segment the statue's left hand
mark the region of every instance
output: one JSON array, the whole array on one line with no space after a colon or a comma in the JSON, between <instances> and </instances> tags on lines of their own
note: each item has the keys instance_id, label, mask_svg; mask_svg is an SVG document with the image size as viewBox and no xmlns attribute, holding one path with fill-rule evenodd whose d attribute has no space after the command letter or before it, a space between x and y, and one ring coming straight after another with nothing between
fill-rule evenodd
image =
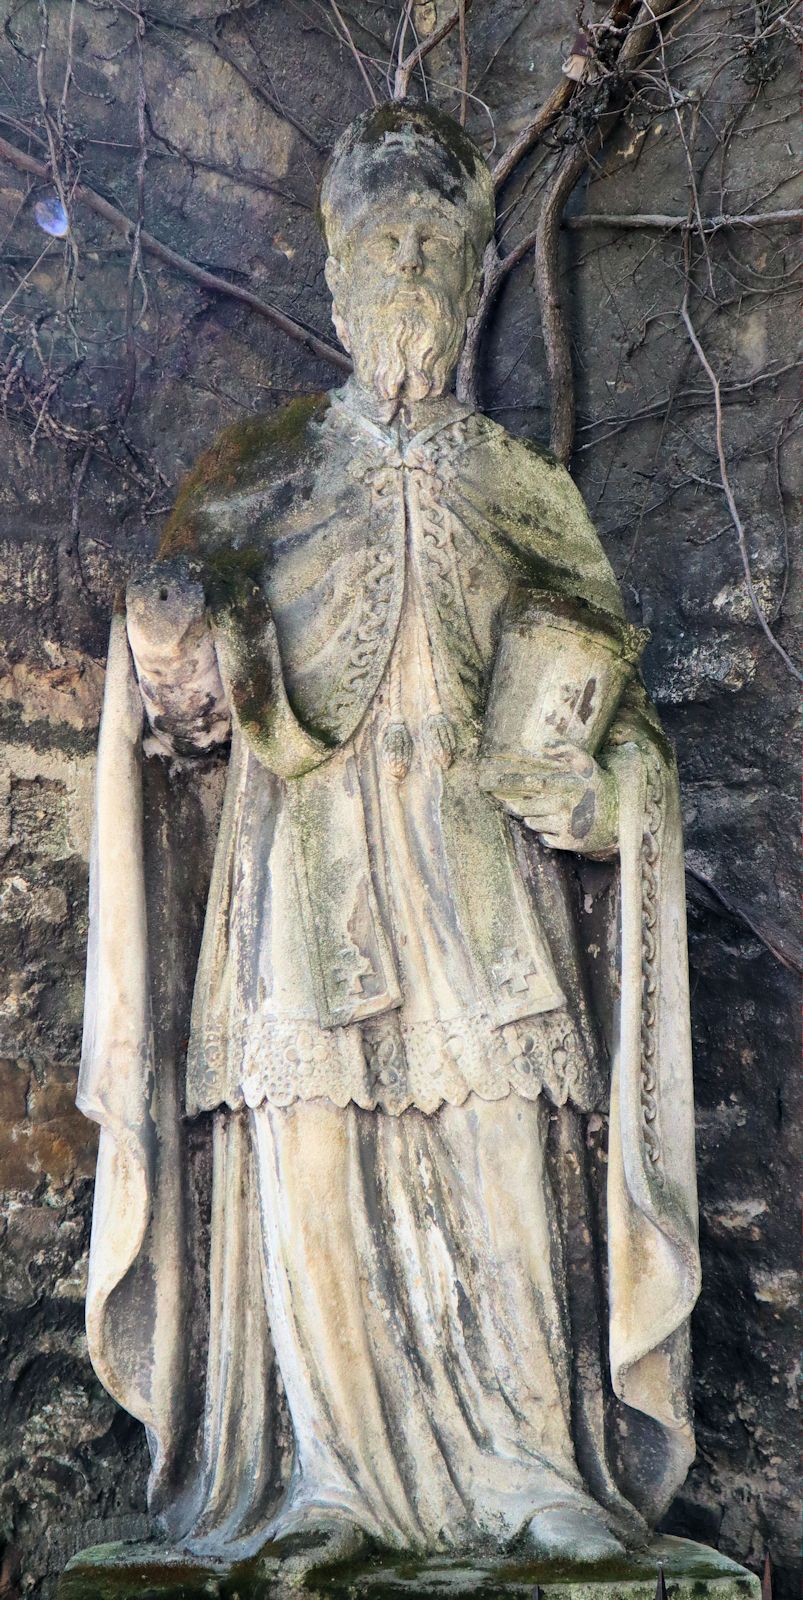
<instances>
[{"instance_id":1,"label":"statue's left hand","mask_svg":"<svg viewBox=\"0 0 803 1600\"><path fill-rule=\"evenodd\" d=\"M588 754L567 743L557 741L534 764L523 785L520 781L515 794L498 794L507 810L521 818L551 848L595 855L609 854L616 849L618 833L618 803L615 779Z\"/></svg>"}]
</instances>

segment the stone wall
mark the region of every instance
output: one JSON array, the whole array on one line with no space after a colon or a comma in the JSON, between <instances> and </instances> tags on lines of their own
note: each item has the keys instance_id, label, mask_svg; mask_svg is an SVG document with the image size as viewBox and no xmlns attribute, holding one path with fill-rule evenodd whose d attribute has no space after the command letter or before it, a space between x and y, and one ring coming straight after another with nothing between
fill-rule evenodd
<instances>
[{"instance_id":1,"label":"stone wall","mask_svg":"<svg viewBox=\"0 0 803 1600\"><path fill-rule=\"evenodd\" d=\"M699 1457L667 1524L758 1567L769 1544L783 1594L798 1537L791 1503L797 1235L792 1169L795 966L792 869L794 680L755 616L719 475L710 388L681 320L685 236L679 229L588 225L589 215L688 214L692 165L702 213L762 213L797 204L790 144L792 41L776 0L740 5L707 0L674 13L623 124L569 205L563 262L580 415L573 469L621 580L632 619L652 629L646 675L679 752L685 805L705 1287L694 1324ZM336 382L337 374L253 311L144 253L131 272L132 243L75 200L71 249L38 228L33 205L51 191L11 162L0 161L0 226L4 240L0 527L0 1528L0 1597L48 1596L65 1558L82 1543L143 1533L146 1453L140 1428L110 1402L88 1366L82 1318L96 1135L73 1107L80 1044L91 790L107 626L116 587L151 555L182 472L225 423ZM36 79L37 55L68 188L76 176L135 218L142 133L144 226L179 252L327 334L328 303L312 206L323 150L367 98L358 69L326 6L165 1L138 33L133 7L50 0L44 49L41 8L5 4L2 136L42 160L47 134ZM797 578L790 566L793 228L769 222L691 238L693 323L723 382L723 442L761 608L788 652ZM575 28L570 0L476 2L470 17L470 129L503 150L556 81ZM549 434L544 358L529 256L509 279L489 334L483 373L484 404L512 430L541 440ZM502 235L509 245L532 226L554 152L542 146L504 193ZM340 9L368 56L387 60L401 7L358 2ZM454 40L429 57L429 93L452 110L460 60ZM413 15L422 34L434 24L436 6L419 2ZM62 99L71 17L74 78Z\"/></svg>"}]
</instances>

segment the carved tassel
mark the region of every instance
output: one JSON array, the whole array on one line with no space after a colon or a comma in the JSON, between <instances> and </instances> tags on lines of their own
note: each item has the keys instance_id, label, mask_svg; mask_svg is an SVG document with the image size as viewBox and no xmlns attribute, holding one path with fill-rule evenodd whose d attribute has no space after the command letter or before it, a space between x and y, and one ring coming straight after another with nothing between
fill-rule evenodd
<instances>
[{"instance_id":1,"label":"carved tassel","mask_svg":"<svg viewBox=\"0 0 803 1600\"><path fill-rule=\"evenodd\" d=\"M382 743L383 758L393 777L398 781L402 781L408 773L411 764L413 751L413 741L406 725L402 720L390 722L384 732Z\"/></svg>"},{"instance_id":2,"label":"carved tassel","mask_svg":"<svg viewBox=\"0 0 803 1600\"><path fill-rule=\"evenodd\" d=\"M401 714L401 682L397 643L390 664L388 694L390 720L384 732L382 743L383 758L393 777L400 782L406 777L412 761L413 749L412 737Z\"/></svg>"},{"instance_id":3,"label":"carved tassel","mask_svg":"<svg viewBox=\"0 0 803 1600\"><path fill-rule=\"evenodd\" d=\"M453 724L448 716L441 712L428 715L425 725L425 735L427 747L430 755L437 765L446 771L454 761L457 748L456 734Z\"/></svg>"}]
</instances>

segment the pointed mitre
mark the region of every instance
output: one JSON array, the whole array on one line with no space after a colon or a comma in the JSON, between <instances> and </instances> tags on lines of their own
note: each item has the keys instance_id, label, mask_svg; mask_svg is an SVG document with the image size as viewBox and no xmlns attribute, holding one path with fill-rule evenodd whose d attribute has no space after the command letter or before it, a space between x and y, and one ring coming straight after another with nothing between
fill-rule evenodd
<instances>
[{"instance_id":1,"label":"pointed mitre","mask_svg":"<svg viewBox=\"0 0 803 1600\"><path fill-rule=\"evenodd\" d=\"M495 215L493 179L480 149L455 120L431 106L391 102L374 107L358 116L339 138L324 169L319 198L319 218L329 252L337 256L342 241L368 212L387 212L389 206L399 218L409 214L410 207L425 205L448 213L458 211L462 225L473 244L480 260L493 231Z\"/></svg>"}]
</instances>

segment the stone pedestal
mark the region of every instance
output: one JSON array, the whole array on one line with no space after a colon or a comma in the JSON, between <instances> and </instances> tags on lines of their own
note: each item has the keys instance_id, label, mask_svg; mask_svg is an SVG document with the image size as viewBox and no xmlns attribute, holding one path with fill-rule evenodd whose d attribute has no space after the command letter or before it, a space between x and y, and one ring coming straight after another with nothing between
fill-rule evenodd
<instances>
[{"instance_id":1,"label":"stone pedestal","mask_svg":"<svg viewBox=\"0 0 803 1600\"><path fill-rule=\"evenodd\" d=\"M657 1539L646 1552L598 1564L517 1563L512 1559L478 1560L417 1559L386 1555L312 1574L303 1587L289 1585L279 1574L267 1577L256 1572L252 1564L233 1567L221 1563L191 1564L187 1557L154 1545L105 1545L82 1551L70 1561L57 1590L57 1600L271 1600L314 1592L317 1600L382 1600L460 1600L471 1595L490 1600L530 1600L538 1584L545 1600L655 1600L658 1571L663 1568L668 1600L761 1600L759 1578L710 1548L675 1537Z\"/></svg>"}]
</instances>

